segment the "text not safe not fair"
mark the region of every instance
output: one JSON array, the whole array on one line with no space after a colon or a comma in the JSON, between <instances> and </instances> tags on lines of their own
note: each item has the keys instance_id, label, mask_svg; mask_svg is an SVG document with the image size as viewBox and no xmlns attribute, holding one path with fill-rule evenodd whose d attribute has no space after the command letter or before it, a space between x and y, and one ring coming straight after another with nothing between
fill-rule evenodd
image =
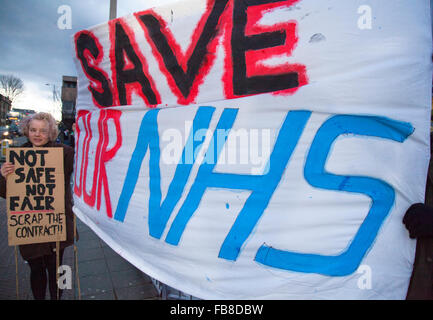
<instances>
[{"instance_id":1,"label":"text not safe not fair","mask_svg":"<svg viewBox=\"0 0 433 320\"><path fill-rule=\"evenodd\" d=\"M14 241L25 241L21 244L53 240L64 236L64 226L65 222L64 218L64 208L59 209L55 204L55 197L60 195L56 193L56 186L60 182L58 174L59 168L52 166L51 162L47 162L49 154L48 149L28 148L23 148L19 149L10 149L8 160L16 166L15 175L10 176L14 183L15 193L8 196L8 203L9 215L8 220L9 236L15 239ZM25 192L23 192L23 186L25 186Z\"/></svg>"}]
</instances>

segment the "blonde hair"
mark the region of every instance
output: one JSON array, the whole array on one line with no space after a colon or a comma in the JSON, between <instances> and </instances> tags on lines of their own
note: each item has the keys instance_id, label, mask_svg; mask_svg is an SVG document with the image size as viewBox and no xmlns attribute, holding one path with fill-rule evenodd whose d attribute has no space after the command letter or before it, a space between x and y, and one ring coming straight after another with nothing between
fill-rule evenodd
<instances>
[{"instance_id":1,"label":"blonde hair","mask_svg":"<svg viewBox=\"0 0 433 320\"><path fill-rule=\"evenodd\" d=\"M20 128L23 134L28 138L30 123L33 120L42 120L47 122L49 131L49 141L53 142L54 141L55 141L57 137L59 132L56 121L53 116L49 113L43 112L38 112L27 117L20 121Z\"/></svg>"}]
</instances>

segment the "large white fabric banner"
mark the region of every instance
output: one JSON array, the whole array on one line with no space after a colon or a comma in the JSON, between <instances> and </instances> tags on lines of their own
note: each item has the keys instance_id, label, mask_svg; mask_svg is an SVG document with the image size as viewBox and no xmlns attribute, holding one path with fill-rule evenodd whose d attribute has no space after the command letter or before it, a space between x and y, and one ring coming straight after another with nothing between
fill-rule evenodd
<instances>
[{"instance_id":1,"label":"large white fabric banner","mask_svg":"<svg viewBox=\"0 0 433 320\"><path fill-rule=\"evenodd\" d=\"M274 0L188 0L135 13L79 32L73 37L74 55L79 79L78 84L74 212L118 253L148 275L188 294L205 299L404 299L409 284L416 243L410 239L401 219L411 203L423 202L428 164L432 73L432 47L430 6L427 0L360 1Z\"/></svg>"}]
</instances>

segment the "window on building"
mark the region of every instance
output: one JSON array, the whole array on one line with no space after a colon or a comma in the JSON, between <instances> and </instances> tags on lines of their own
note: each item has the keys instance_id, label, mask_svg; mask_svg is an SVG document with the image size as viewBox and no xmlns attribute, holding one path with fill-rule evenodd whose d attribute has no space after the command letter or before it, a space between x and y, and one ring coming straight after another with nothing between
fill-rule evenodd
<instances>
[{"instance_id":1,"label":"window on building","mask_svg":"<svg viewBox=\"0 0 433 320\"><path fill-rule=\"evenodd\" d=\"M72 101L63 101L62 109L63 113L73 113L74 111L74 102Z\"/></svg>"},{"instance_id":2,"label":"window on building","mask_svg":"<svg viewBox=\"0 0 433 320\"><path fill-rule=\"evenodd\" d=\"M68 81L64 81L63 86L63 87L68 88L76 88L77 83L75 82Z\"/></svg>"}]
</instances>

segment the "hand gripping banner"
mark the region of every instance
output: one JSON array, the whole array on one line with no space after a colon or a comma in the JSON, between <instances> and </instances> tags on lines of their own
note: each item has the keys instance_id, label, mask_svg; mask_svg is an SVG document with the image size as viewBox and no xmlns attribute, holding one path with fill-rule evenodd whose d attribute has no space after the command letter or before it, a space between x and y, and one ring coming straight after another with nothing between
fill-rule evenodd
<instances>
[{"instance_id":1,"label":"hand gripping banner","mask_svg":"<svg viewBox=\"0 0 433 320\"><path fill-rule=\"evenodd\" d=\"M404 299L409 284L416 243L410 239L401 219L412 203L423 202L429 157L429 144L432 72L432 45L430 7L428 1L395 0L384 5L382 1L248 0L187 0L134 13L76 33L73 38L74 56L79 78L76 125L76 157L74 195L74 212L117 252L145 273L170 286L202 299Z\"/></svg>"}]
</instances>

